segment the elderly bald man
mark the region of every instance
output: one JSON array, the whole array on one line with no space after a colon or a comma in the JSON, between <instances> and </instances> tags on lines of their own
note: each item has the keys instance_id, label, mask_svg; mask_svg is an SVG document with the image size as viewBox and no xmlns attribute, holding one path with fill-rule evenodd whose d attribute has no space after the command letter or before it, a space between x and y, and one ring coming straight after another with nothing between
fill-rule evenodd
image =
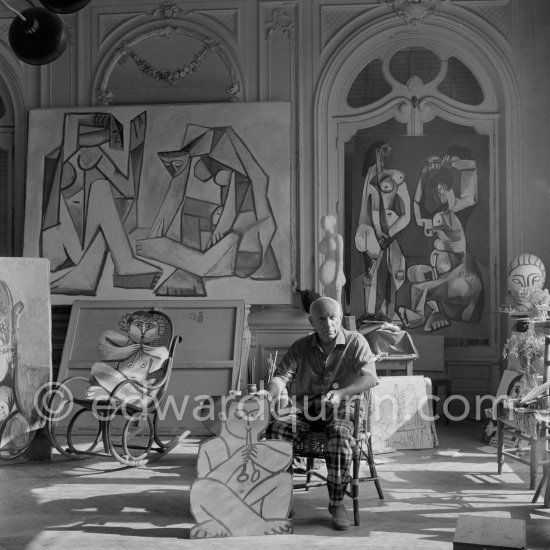
<instances>
[{"instance_id":1,"label":"elderly bald man","mask_svg":"<svg viewBox=\"0 0 550 550\"><path fill-rule=\"evenodd\" d=\"M353 408L356 403L348 398L366 391L378 383L375 366L375 358L365 338L361 334L341 328L342 310L338 301L323 296L311 304L309 320L315 331L299 339L291 345L279 364L267 388L258 392L259 396L265 396L271 401L277 398L286 387L293 383L293 402L295 406L287 416L275 416L267 431L267 438L282 439L292 442L308 431L323 429L328 436L325 457L328 475L329 511L332 516L332 527L337 530L345 530L350 526L343 500L350 475L352 456L351 441L353 430Z\"/></svg>"}]
</instances>

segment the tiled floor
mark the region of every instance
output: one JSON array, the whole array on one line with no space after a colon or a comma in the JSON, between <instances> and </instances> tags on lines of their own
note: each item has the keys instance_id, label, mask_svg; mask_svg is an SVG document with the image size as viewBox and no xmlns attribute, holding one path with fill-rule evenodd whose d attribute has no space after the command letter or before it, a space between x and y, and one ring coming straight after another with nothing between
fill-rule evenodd
<instances>
[{"instance_id":1,"label":"tiled floor","mask_svg":"<svg viewBox=\"0 0 550 550\"><path fill-rule=\"evenodd\" d=\"M332 531L327 510L326 488L322 487L294 494L294 534L287 535L194 541L189 539L189 531L194 522L189 510L189 488L194 476L198 440L189 438L160 460L144 468L123 468L117 463L97 458L71 461L55 455L51 463L0 464L1 509L0 526L0 549L104 550L108 548L142 550L154 548L165 549L245 549L263 547L267 549L355 548L390 549L451 549L458 514L467 514L526 520L528 548L532 550L550 550L550 510L543 508L541 497L538 504L532 504L533 491L529 490L528 466L517 462L505 463L503 474L497 477L494 450L480 443L482 428L479 422L467 420L447 426L441 420L437 425L440 446L433 449L409 451L378 455L378 470L386 499L379 501L372 483L361 483L361 525L344 532Z\"/></svg>"}]
</instances>

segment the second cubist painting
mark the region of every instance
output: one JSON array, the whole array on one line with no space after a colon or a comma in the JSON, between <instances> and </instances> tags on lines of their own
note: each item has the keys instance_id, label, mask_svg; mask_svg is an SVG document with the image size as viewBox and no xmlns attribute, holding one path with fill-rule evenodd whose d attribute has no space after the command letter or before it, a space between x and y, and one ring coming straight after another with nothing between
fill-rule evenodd
<instances>
[{"instance_id":1,"label":"second cubist painting","mask_svg":"<svg viewBox=\"0 0 550 550\"><path fill-rule=\"evenodd\" d=\"M290 107L287 102L265 103L135 106L34 110L30 111L24 256L49 258L52 304L71 303L77 297L105 299L140 299L182 297L225 299L245 296L248 303L291 303L291 246Z\"/></svg>"},{"instance_id":2,"label":"second cubist painting","mask_svg":"<svg viewBox=\"0 0 550 550\"><path fill-rule=\"evenodd\" d=\"M434 333L481 345L489 343L491 320L490 314L491 244L494 239L491 223L491 198L489 150L489 137L477 135L446 135L442 136L357 136L347 149L346 203L348 207L346 221L346 268L349 275L347 291L353 314L398 322L414 335Z\"/></svg>"}]
</instances>

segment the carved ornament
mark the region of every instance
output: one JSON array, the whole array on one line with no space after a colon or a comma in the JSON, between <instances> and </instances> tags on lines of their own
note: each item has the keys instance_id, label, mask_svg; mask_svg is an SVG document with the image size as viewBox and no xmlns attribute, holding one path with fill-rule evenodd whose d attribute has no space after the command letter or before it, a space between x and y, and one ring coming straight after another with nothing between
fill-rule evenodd
<instances>
[{"instance_id":1,"label":"carved ornament","mask_svg":"<svg viewBox=\"0 0 550 550\"><path fill-rule=\"evenodd\" d=\"M157 8L152 11L151 14L154 17L171 18L182 17L190 14L190 12L182 9L172 2L166 2Z\"/></svg>"},{"instance_id":2,"label":"carved ornament","mask_svg":"<svg viewBox=\"0 0 550 550\"><path fill-rule=\"evenodd\" d=\"M179 80L195 74L199 69L206 56L210 53L219 51L219 45L209 40L193 57L190 63L183 67L171 71L157 68L153 66L140 56L133 50L124 45L120 50L121 56L126 56L132 60L140 71L147 76L157 81L163 81L170 85L174 85Z\"/></svg>"},{"instance_id":3,"label":"carved ornament","mask_svg":"<svg viewBox=\"0 0 550 550\"><path fill-rule=\"evenodd\" d=\"M294 23L290 14L285 10L277 8L272 11L272 18L270 21L266 21L265 25L266 33L266 39L270 38L271 34L275 32L280 32L290 38L291 32L294 28Z\"/></svg>"},{"instance_id":4,"label":"carved ornament","mask_svg":"<svg viewBox=\"0 0 550 550\"><path fill-rule=\"evenodd\" d=\"M420 23L429 15L434 12L439 5L450 0L379 0L381 4L390 5L396 14L398 15L407 23L415 24Z\"/></svg>"}]
</instances>

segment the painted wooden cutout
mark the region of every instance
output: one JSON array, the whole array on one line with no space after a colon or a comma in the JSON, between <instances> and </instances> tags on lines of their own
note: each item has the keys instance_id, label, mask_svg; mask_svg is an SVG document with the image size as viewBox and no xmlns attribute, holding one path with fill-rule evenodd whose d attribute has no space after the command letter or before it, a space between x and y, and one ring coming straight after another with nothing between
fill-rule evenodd
<instances>
[{"instance_id":1,"label":"painted wooden cutout","mask_svg":"<svg viewBox=\"0 0 550 550\"><path fill-rule=\"evenodd\" d=\"M292 475L287 471L292 459L292 448L290 443L279 440L257 441L269 422L267 401L248 398L240 400L228 398L218 417L220 421L219 435L202 442L199 451L197 465L197 477L191 487L191 511L197 523L191 530L191 539L218 537L257 535L284 534L292 532L292 520L288 519L292 494Z\"/></svg>"}]
</instances>

